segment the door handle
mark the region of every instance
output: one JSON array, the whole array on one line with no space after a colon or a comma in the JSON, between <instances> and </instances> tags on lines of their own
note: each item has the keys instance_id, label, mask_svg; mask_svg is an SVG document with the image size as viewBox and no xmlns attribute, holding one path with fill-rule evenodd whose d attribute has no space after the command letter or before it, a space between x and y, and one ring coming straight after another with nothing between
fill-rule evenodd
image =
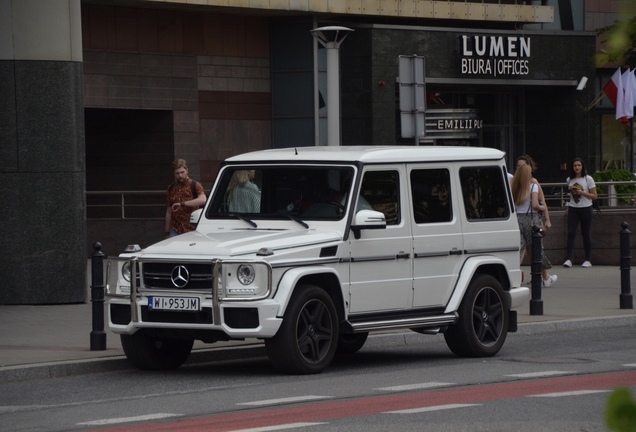
<instances>
[{"instance_id":1,"label":"door handle","mask_svg":"<svg viewBox=\"0 0 636 432\"><path fill-rule=\"evenodd\" d=\"M402 252L401 252L397 254L396 255L396 259L406 259L410 258L410 254Z\"/></svg>"},{"instance_id":2,"label":"door handle","mask_svg":"<svg viewBox=\"0 0 636 432\"><path fill-rule=\"evenodd\" d=\"M454 249L449 252L449 255L462 255L463 251L462 250Z\"/></svg>"}]
</instances>

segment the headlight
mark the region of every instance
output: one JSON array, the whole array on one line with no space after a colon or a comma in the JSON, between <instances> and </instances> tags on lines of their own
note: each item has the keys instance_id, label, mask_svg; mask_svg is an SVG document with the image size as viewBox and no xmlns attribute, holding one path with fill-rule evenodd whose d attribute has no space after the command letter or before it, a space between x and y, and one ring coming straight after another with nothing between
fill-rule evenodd
<instances>
[{"instance_id":1,"label":"headlight","mask_svg":"<svg viewBox=\"0 0 636 432\"><path fill-rule=\"evenodd\" d=\"M220 273L221 277L218 284L221 298L230 299L251 299L264 298L269 295L271 286L271 267L266 262L225 262Z\"/></svg>"},{"instance_id":2,"label":"headlight","mask_svg":"<svg viewBox=\"0 0 636 432\"><path fill-rule=\"evenodd\" d=\"M126 261L123 265L121 269L121 274L124 279L128 282L132 281L131 280L131 265L130 261Z\"/></svg>"},{"instance_id":3,"label":"headlight","mask_svg":"<svg viewBox=\"0 0 636 432\"><path fill-rule=\"evenodd\" d=\"M239 265L237 272L237 277L239 281L242 285L249 285L253 283L256 277L256 273L252 265Z\"/></svg>"}]
</instances>

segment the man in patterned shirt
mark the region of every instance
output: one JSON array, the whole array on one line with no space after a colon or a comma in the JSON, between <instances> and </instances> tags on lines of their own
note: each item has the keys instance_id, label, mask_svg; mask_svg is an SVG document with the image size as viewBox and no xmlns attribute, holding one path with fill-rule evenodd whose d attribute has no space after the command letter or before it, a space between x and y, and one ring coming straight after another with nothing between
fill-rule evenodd
<instances>
[{"instance_id":1,"label":"man in patterned shirt","mask_svg":"<svg viewBox=\"0 0 636 432\"><path fill-rule=\"evenodd\" d=\"M175 159L172 164L175 182L168 187L166 203L167 207L165 219L165 233L166 237L170 237L194 230L190 223L190 216L193 211L205 204L206 198L202 185L198 182L194 181L188 177L188 168L185 160L181 159Z\"/></svg>"}]
</instances>

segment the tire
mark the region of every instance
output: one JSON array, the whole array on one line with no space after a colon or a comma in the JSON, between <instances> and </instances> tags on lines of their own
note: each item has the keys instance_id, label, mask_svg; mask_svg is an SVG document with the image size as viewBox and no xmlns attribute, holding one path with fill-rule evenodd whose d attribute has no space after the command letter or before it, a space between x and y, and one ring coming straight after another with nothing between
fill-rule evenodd
<instances>
[{"instance_id":1,"label":"tire","mask_svg":"<svg viewBox=\"0 0 636 432\"><path fill-rule=\"evenodd\" d=\"M338 344L336 352L338 354L353 354L360 350L364 345L366 341L368 336L368 332L364 333L348 334L340 334L338 340Z\"/></svg>"},{"instance_id":2,"label":"tire","mask_svg":"<svg viewBox=\"0 0 636 432\"><path fill-rule=\"evenodd\" d=\"M455 355L462 357L487 357L495 355L502 347L507 336L509 315L509 309L503 289L498 280L492 276L484 274L474 276L467 290L458 310L458 322L450 326L444 334L445 339L448 346Z\"/></svg>"},{"instance_id":3,"label":"tire","mask_svg":"<svg viewBox=\"0 0 636 432\"><path fill-rule=\"evenodd\" d=\"M271 362L278 372L290 374L313 374L322 372L331 362L334 356L338 345L339 323L335 306L329 295L322 289L313 285L303 285L297 287L289 303L280 328L274 337L265 340L266 351Z\"/></svg>"},{"instance_id":4,"label":"tire","mask_svg":"<svg viewBox=\"0 0 636 432\"><path fill-rule=\"evenodd\" d=\"M120 335L121 343L123 349L126 356L131 363L139 369L148 370L172 370L177 368L183 364L187 359L192 349L194 340L184 340L150 336L143 331L139 331L131 335Z\"/></svg>"}]
</instances>

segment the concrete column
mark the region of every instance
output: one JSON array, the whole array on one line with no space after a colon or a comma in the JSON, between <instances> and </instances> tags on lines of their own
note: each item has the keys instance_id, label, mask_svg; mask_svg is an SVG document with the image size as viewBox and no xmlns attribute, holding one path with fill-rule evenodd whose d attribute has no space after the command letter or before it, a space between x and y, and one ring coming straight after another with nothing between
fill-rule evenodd
<instances>
[{"instance_id":1,"label":"concrete column","mask_svg":"<svg viewBox=\"0 0 636 432\"><path fill-rule=\"evenodd\" d=\"M82 56L80 0L0 0L0 275L0 304L59 304L85 301L86 253L84 123L82 93Z\"/></svg>"}]
</instances>

